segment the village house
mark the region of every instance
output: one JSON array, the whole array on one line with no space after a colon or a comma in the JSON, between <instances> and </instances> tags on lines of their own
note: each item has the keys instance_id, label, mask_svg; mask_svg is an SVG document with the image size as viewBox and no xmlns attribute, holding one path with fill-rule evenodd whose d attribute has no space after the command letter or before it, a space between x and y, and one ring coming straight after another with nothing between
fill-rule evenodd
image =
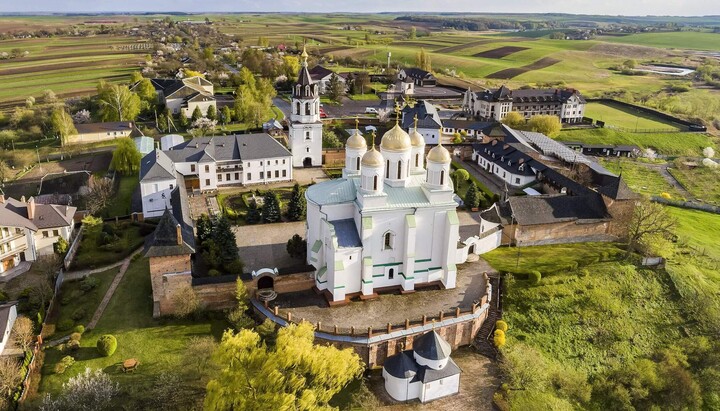
<instances>
[{"instance_id":1,"label":"village house","mask_svg":"<svg viewBox=\"0 0 720 411\"><path fill-rule=\"evenodd\" d=\"M201 77L196 76L179 79L150 79L158 95L158 101L161 105L165 105L174 115L181 114L190 119L195 109L199 107L202 114L205 116L210 105L217 109L216 100L214 96L214 87L211 82ZM130 88L136 87L137 83Z\"/></svg>"},{"instance_id":2,"label":"village house","mask_svg":"<svg viewBox=\"0 0 720 411\"><path fill-rule=\"evenodd\" d=\"M528 119L535 115L557 115L563 123L580 123L584 115L586 102L578 90L570 89L524 89L512 90L504 85L494 90L485 90L481 92L474 92L468 88L463 98L463 110L473 116L483 120L490 120L501 121L512 111L516 111L522 114L524 118Z\"/></svg>"},{"instance_id":3,"label":"village house","mask_svg":"<svg viewBox=\"0 0 720 411\"><path fill-rule=\"evenodd\" d=\"M320 65L317 65L310 69L309 72L311 79L318 85L320 94L325 94L327 93L332 76L335 75L338 77L338 80L343 86L345 89L347 83L346 76L341 73L337 73Z\"/></svg>"},{"instance_id":4,"label":"village house","mask_svg":"<svg viewBox=\"0 0 720 411\"><path fill-rule=\"evenodd\" d=\"M82 144L113 140L125 137L134 137L142 135L132 122L104 122L98 123L75 124L77 133L66 137L64 144Z\"/></svg>"},{"instance_id":5,"label":"village house","mask_svg":"<svg viewBox=\"0 0 720 411\"><path fill-rule=\"evenodd\" d=\"M24 198L18 200L0 195L0 275L26 261L35 261L40 256L54 253L53 245L61 238L69 242L73 231L75 207L51 204L37 204L32 196L27 202Z\"/></svg>"},{"instance_id":6,"label":"village house","mask_svg":"<svg viewBox=\"0 0 720 411\"><path fill-rule=\"evenodd\" d=\"M423 100L418 102L412 107L406 105L402 110L402 119L401 117L402 128L409 132L411 128L417 131L424 139L426 144L438 144L441 138L442 121L435 106L429 102Z\"/></svg>"},{"instance_id":7,"label":"village house","mask_svg":"<svg viewBox=\"0 0 720 411\"><path fill-rule=\"evenodd\" d=\"M265 133L209 137L200 137L171 146L165 146L183 140L171 137L162 141L164 150L156 149L142 158L140 169L140 184L144 217L160 217L169 206L170 194L179 184L181 179L186 188L203 192L214 191L223 186L257 184L286 181L292 180L292 154L274 138Z\"/></svg>"},{"instance_id":8,"label":"village house","mask_svg":"<svg viewBox=\"0 0 720 411\"><path fill-rule=\"evenodd\" d=\"M427 71L423 70L419 68L404 68L399 71L397 75L398 79L402 82L412 82L415 86L422 87L435 87L437 84L437 78L431 73Z\"/></svg>"}]
</instances>

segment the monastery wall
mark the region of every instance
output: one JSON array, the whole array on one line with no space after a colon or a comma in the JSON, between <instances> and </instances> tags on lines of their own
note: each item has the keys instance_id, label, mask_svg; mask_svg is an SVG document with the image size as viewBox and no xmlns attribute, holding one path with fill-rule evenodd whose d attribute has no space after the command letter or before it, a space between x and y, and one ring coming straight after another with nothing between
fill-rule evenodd
<instances>
[{"instance_id":1,"label":"monastery wall","mask_svg":"<svg viewBox=\"0 0 720 411\"><path fill-rule=\"evenodd\" d=\"M549 224L517 226L516 233L517 243L521 246L528 246L577 242L600 241L611 241L616 240L615 236L609 233L610 221L604 221L578 224L574 221Z\"/></svg>"}]
</instances>

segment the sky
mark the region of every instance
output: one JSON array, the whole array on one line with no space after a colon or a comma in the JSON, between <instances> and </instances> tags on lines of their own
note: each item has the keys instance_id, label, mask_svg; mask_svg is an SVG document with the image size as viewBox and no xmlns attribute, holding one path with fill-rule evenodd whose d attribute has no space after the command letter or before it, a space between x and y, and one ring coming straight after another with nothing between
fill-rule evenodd
<instances>
[{"instance_id":1,"label":"sky","mask_svg":"<svg viewBox=\"0 0 720 411\"><path fill-rule=\"evenodd\" d=\"M330 1L298 0L147 0L38 0L22 1L0 0L0 12L118 12L161 11L202 12L389 12L415 11L436 12L486 12L537 13L558 12L582 14L633 15L674 15L679 16L720 15L720 0L518 0L362 0L334 0Z\"/></svg>"}]
</instances>

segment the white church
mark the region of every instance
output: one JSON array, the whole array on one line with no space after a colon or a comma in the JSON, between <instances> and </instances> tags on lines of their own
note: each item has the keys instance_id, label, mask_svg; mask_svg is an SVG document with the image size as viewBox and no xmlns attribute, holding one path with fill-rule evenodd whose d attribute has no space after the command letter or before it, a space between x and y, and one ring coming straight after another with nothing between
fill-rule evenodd
<instances>
[{"instance_id":1,"label":"white church","mask_svg":"<svg viewBox=\"0 0 720 411\"><path fill-rule=\"evenodd\" d=\"M346 164L342 178L313 185L306 190L307 206L307 224L308 264L315 266L315 286L324 292L330 304L344 303L347 298L354 296L369 298L375 296L378 288L397 287L403 292L413 292L416 285L436 284L446 288L454 288L456 283L456 265L459 234L459 223L450 172L451 156L447 149L441 145L432 148L425 158L425 139L414 129L410 135L398 125L396 120L396 125L383 136L378 151L373 143L369 151L366 142L357 130L346 142Z\"/></svg>"}]
</instances>

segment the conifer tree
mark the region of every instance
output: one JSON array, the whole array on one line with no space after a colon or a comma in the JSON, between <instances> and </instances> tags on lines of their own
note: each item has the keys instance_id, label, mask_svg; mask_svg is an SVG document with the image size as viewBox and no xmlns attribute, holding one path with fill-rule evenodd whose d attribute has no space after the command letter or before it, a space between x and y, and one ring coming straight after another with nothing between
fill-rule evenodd
<instances>
[{"instance_id":1,"label":"conifer tree","mask_svg":"<svg viewBox=\"0 0 720 411\"><path fill-rule=\"evenodd\" d=\"M299 184L295 183L292 193L291 198L288 205L288 218L292 221L300 221L304 219L306 214L306 201L304 195L304 190L302 190Z\"/></svg>"},{"instance_id":2,"label":"conifer tree","mask_svg":"<svg viewBox=\"0 0 720 411\"><path fill-rule=\"evenodd\" d=\"M213 239L219 247L220 258L224 266L231 264L239 258L235 233L232 230L230 224L225 216L221 217L215 222L213 232Z\"/></svg>"},{"instance_id":3,"label":"conifer tree","mask_svg":"<svg viewBox=\"0 0 720 411\"><path fill-rule=\"evenodd\" d=\"M207 112L206 117L210 120L217 120L217 110L215 106L211 105L210 105L207 110Z\"/></svg>"},{"instance_id":4,"label":"conifer tree","mask_svg":"<svg viewBox=\"0 0 720 411\"><path fill-rule=\"evenodd\" d=\"M465 205L469 208L477 208L479 204L479 198L477 188L475 183L471 182L470 186L468 188L465 198Z\"/></svg>"},{"instance_id":5,"label":"conifer tree","mask_svg":"<svg viewBox=\"0 0 720 411\"><path fill-rule=\"evenodd\" d=\"M193 112L191 118L193 123L199 119L203 117L202 113L199 106L196 106L196 107Z\"/></svg>"},{"instance_id":6,"label":"conifer tree","mask_svg":"<svg viewBox=\"0 0 720 411\"><path fill-rule=\"evenodd\" d=\"M280 221L281 216L279 200L277 195L272 191L267 191L264 197L264 202L262 210L262 217L263 221L270 223Z\"/></svg>"},{"instance_id":7,"label":"conifer tree","mask_svg":"<svg viewBox=\"0 0 720 411\"><path fill-rule=\"evenodd\" d=\"M249 206L248 213L247 211L246 218L246 222L249 224L255 224L261 221L261 216L260 211L257 206L253 201Z\"/></svg>"}]
</instances>

